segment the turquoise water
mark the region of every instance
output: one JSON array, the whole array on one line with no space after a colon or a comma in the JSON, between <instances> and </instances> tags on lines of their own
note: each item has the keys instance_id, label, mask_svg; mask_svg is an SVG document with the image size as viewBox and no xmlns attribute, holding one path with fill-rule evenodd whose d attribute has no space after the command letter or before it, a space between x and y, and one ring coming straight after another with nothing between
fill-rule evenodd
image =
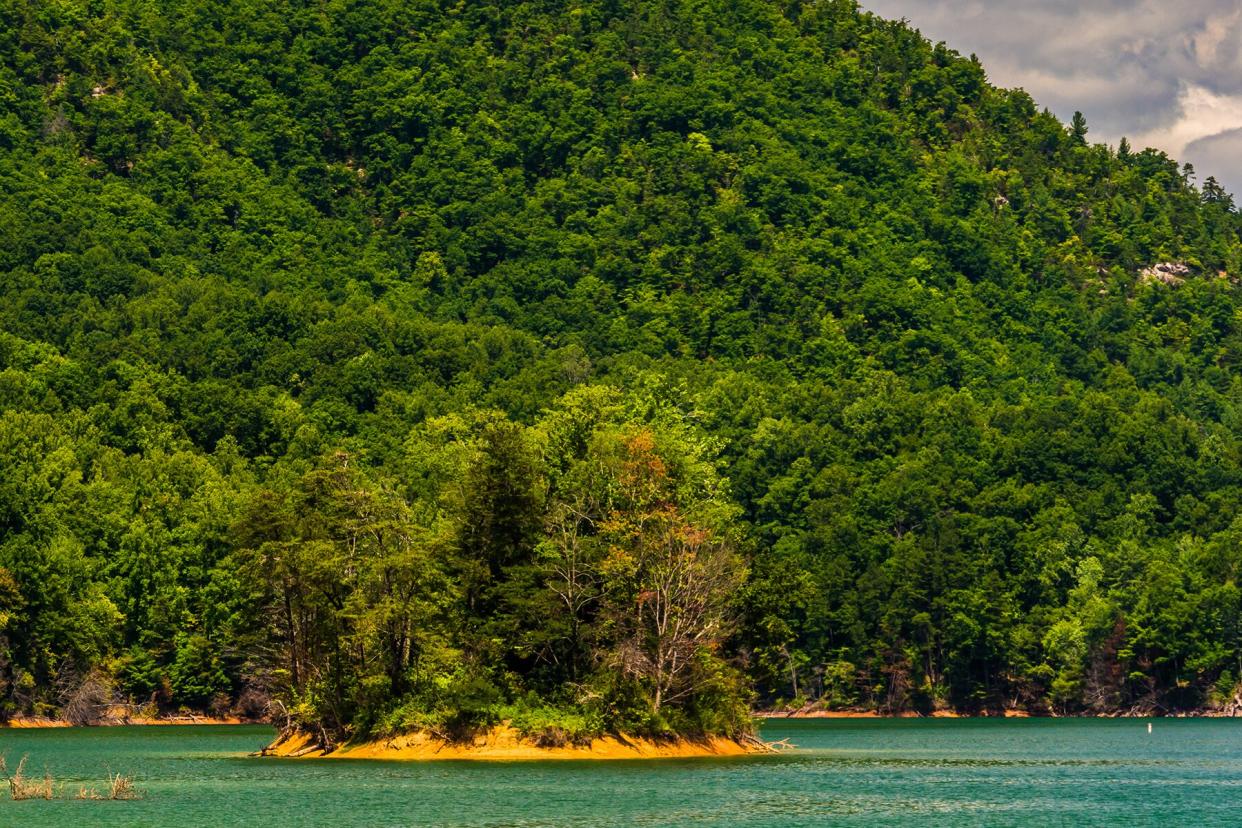
<instances>
[{"instance_id":1,"label":"turquoise water","mask_svg":"<svg viewBox=\"0 0 1242 828\"><path fill-rule=\"evenodd\" d=\"M262 727L123 728L0 731L0 749L12 764L25 753L34 772L47 767L70 795L85 781L101 786L108 770L133 773L148 796L139 802L42 801L12 802L0 795L0 826L151 826L183 828L202 826L515 826L864 826L1041 826L1242 825L1242 720L1156 720L1150 736L1144 720L822 720L768 723L762 731L766 739L790 739L799 750L775 757L637 762L421 763L253 759L244 755L267 742L273 731Z\"/></svg>"}]
</instances>

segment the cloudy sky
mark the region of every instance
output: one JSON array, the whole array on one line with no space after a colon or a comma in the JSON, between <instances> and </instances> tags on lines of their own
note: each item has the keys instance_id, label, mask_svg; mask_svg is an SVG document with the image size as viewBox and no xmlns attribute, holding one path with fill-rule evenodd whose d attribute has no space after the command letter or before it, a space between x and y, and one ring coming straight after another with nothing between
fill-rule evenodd
<instances>
[{"instance_id":1,"label":"cloudy sky","mask_svg":"<svg viewBox=\"0 0 1242 828\"><path fill-rule=\"evenodd\" d=\"M1085 113L1092 139L1114 144L1125 135L1137 149L1151 145L1195 166L1199 183L1212 174L1236 195L1242 196L1242 0L897 0L862 0L864 6L888 18L906 18L933 41L942 40L962 54L977 53L994 84L1023 87L1041 104L1067 120L1076 109Z\"/></svg>"}]
</instances>

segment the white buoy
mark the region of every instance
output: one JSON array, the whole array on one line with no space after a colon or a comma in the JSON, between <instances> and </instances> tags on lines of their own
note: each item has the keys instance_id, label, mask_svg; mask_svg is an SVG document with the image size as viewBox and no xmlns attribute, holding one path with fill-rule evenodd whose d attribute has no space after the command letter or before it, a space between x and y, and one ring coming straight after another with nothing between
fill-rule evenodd
<instances>
[{"instance_id":1,"label":"white buoy","mask_svg":"<svg viewBox=\"0 0 1242 828\"><path fill-rule=\"evenodd\" d=\"M1152 724L1150 721L1147 725L1147 731L1150 735L1152 732Z\"/></svg>"}]
</instances>

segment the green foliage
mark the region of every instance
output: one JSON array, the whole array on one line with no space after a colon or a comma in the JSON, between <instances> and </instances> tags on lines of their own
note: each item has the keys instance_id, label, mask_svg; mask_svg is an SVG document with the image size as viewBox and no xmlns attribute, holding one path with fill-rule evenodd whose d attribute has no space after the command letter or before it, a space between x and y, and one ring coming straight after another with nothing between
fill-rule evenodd
<instances>
[{"instance_id":1,"label":"green foliage","mask_svg":"<svg viewBox=\"0 0 1242 828\"><path fill-rule=\"evenodd\" d=\"M570 708L554 707L541 703L537 697L528 697L498 711L495 718L507 722L522 736L544 746L555 747L566 745L588 745L592 739L604 734L604 725L596 711L575 706Z\"/></svg>"},{"instance_id":2,"label":"green foliage","mask_svg":"<svg viewBox=\"0 0 1242 828\"><path fill-rule=\"evenodd\" d=\"M742 729L747 701L798 698L886 710L1022 706L1070 713L1191 708L1223 699L1242 668L1238 502L1242 502L1241 223L1230 195L1157 151L1090 145L1086 117L1061 125L1024 93L989 86L982 66L845 0L533 3L261 0L0 3L0 547L0 693L5 714L53 709L73 678L107 671L124 695L172 706L280 701L295 721L333 733L475 726L505 718L573 740L600 729L723 732Z\"/></svg>"},{"instance_id":3,"label":"green foliage","mask_svg":"<svg viewBox=\"0 0 1242 828\"><path fill-rule=\"evenodd\" d=\"M220 659L209 640L201 635L184 636L177 642L176 653L169 669L172 690L176 698L201 709L216 695L231 690Z\"/></svg>"}]
</instances>

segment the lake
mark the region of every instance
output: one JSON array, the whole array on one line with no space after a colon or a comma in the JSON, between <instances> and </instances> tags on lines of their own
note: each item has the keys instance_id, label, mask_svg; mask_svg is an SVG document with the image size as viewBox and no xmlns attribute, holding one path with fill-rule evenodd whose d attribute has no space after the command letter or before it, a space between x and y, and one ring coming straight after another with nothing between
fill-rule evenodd
<instances>
[{"instance_id":1,"label":"lake","mask_svg":"<svg viewBox=\"0 0 1242 828\"><path fill-rule=\"evenodd\" d=\"M774 757L640 762L418 763L254 759L244 755L269 741L273 731L263 726L0 730L0 748L12 768L23 754L29 754L28 772L41 773L45 765L70 794L86 781L101 787L108 770L134 774L147 799L135 802L47 801L13 802L0 797L0 826L148 826L188 828L203 826L542 826L874 826L904 824L925 826L1160 825L1242 825L1242 720L1156 720L1149 736L1146 720L812 720L768 722L763 729L765 739L790 739L799 750Z\"/></svg>"}]
</instances>

